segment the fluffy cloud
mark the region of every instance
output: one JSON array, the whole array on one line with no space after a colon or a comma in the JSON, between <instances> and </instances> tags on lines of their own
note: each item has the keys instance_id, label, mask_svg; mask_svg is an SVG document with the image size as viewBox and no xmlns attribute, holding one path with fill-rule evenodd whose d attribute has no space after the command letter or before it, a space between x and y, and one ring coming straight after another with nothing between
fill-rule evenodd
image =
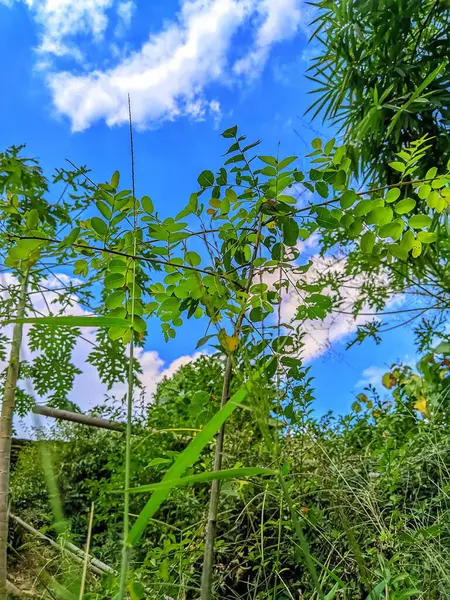
<instances>
[{"instance_id":1,"label":"fluffy cloud","mask_svg":"<svg viewBox=\"0 0 450 600\"><path fill-rule=\"evenodd\" d=\"M254 46L247 55L239 59L234 65L233 69L236 74L240 75L244 74L252 76L258 75L266 62L270 51L273 44L294 36L301 24L302 20L302 14L298 0L260 0L256 6L257 19L260 23L257 29L255 39Z\"/></svg>"},{"instance_id":2,"label":"fluffy cloud","mask_svg":"<svg viewBox=\"0 0 450 600\"><path fill-rule=\"evenodd\" d=\"M122 26L126 28L130 25L134 13L136 9L136 3L132 0L127 0L120 2L117 8L117 14L120 20Z\"/></svg>"},{"instance_id":3,"label":"fluffy cloud","mask_svg":"<svg viewBox=\"0 0 450 600\"><path fill-rule=\"evenodd\" d=\"M39 26L41 31L41 41L38 51L43 54L58 56L72 55L80 61L83 55L75 44L74 39L77 35L91 36L97 41L101 41L108 24L107 12L115 1L112 0L15 0L25 2L32 13L36 22ZM12 5L12 0L8 0L5 4Z\"/></svg>"},{"instance_id":4,"label":"fluffy cloud","mask_svg":"<svg viewBox=\"0 0 450 600\"><path fill-rule=\"evenodd\" d=\"M370 385L376 387L380 386L383 375L388 371L388 367L371 366L363 370L361 379L359 379L355 385L355 388L364 388Z\"/></svg>"},{"instance_id":5,"label":"fluffy cloud","mask_svg":"<svg viewBox=\"0 0 450 600\"><path fill-rule=\"evenodd\" d=\"M323 320L307 320L302 325L304 347L302 355L305 361L309 362L330 350L334 344L343 340L356 331L357 327L373 320L375 309L363 305L360 315L355 318L351 313L355 302L359 300L361 286L363 282L363 275L351 279L341 289L343 300L338 312L333 312ZM321 257L316 254L311 254L314 250L315 240L313 236L305 242L300 244L299 248L303 257L312 261L312 265L305 275L306 283L312 283L316 281L318 276L327 273L339 275L345 273L346 265L346 258ZM295 321L298 306L303 302L302 297L297 290L293 289L283 298L281 309L282 321L286 322ZM386 306L392 309L399 307L404 301L404 297L399 295L391 298ZM324 293L329 293L329 290L324 290Z\"/></svg>"},{"instance_id":6,"label":"fluffy cloud","mask_svg":"<svg viewBox=\"0 0 450 600\"><path fill-rule=\"evenodd\" d=\"M134 122L141 128L185 116L200 120L211 114L216 122L221 113L217 99L208 97L208 86L215 81L227 86L238 78L248 79L260 73L266 62L273 45L294 36L303 24L300 0L181 0L179 12L156 33L151 35L138 51L126 53L126 41L121 51L116 44L104 45L112 54L104 60L117 59L117 64L112 68L93 68L88 65L81 66L82 53L75 41L91 39L96 43L104 38L114 8L117 21L116 35L121 36L131 20L135 7L133 0L18 0L27 3L41 31L39 67L44 70L57 113L70 119L73 131L83 131L99 119L111 126L127 122L127 94L132 96ZM70 54L81 62L77 71L58 69L58 61L53 59ZM244 26L248 27L250 46L236 49L234 45L235 35ZM233 58L241 52L241 58Z\"/></svg>"}]
</instances>

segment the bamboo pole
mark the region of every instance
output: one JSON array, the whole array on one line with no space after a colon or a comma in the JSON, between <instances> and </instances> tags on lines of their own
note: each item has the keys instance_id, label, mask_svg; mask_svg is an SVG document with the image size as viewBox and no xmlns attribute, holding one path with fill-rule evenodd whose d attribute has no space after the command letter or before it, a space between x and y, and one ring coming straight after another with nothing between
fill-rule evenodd
<instances>
[{"instance_id":1,"label":"bamboo pole","mask_svg":"<svg viewBox=\"0 0 450 600\"><path fill-rule=\"evenodd\" d=\"M79 600L83 600L89 563L90 555L89 556L90 547L92 532L94 512L94 502L92 502L91 507L89 520L87 540L86 542L84 562L83 563L83 567L82 578L80 588Z\"/></svg>"},{"instance_id":2,"label":"bamboo pole","mask_svg":"<svg viewBox=\"0 0 450 600\"><path fill-rule=\"evenodd\" d=\"M14 514L10 513L10 518L13 520L24 529L59 550L65 550L69 551L77 562L83 563L85 555L84 551L68 541L64 541L63 544L59 544L54 540L33 527ZM89 565L92 571L99 575L110 574L116 574L115 570L98 559L94 557L90 556L90 560Z\"/></svg>"},{"instance_id":3,"label":"bamboo pole","mask_svg":"<svg viewBox=\"0 0 450 600\"><path fill-rule=\"evenodd\" d=\"M33 413L43 416L82 424L86 425L120 432L125 431L125 425L121 423L117 423L98 417L93 417L79 413L63 410L41 405L35 405L33 408Z\"/></svg>"},{"instance_id":4,"label":"bamboo pole","mask_svg":"<svg viewBox=\"0 0 450 600\"><path fill-rule=\"evenodd\" d=\"M7 369L1 409L0 430L0 600L7 600L7 553L8 531L9 489L12 428L17 382L19 376L20 354L23 330L23 324L17 322L14 326L11 344L9 363ZM29 269L21 276L17 312L18 319L25 317L26 301L28 285Z\"/></svg>"}]
</instances>

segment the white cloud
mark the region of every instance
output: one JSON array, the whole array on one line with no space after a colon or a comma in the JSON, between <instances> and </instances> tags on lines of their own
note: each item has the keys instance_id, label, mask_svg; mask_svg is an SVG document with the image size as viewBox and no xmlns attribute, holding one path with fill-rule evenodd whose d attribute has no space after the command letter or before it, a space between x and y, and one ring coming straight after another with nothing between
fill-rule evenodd
<instances>
[{"instance_id":1,"label":"white cloud","mask_svg":"<svg viewBox=\"0 0 450 600\"><path fill-rule=\"evenodd\" d=\"M116 36L122 36L130 22L135 8L134 0L19 0L27 4L39 27L41 35L38 66L45 73L57 113L70 119L73 131L84 130L98 120L104 120L109 127L127 122L127 95L131 94L134 123L141 128L185 116L200 120L210 115L217 124L221 113L217 99L208 97L208 86L215 81L227 86L241 76L244 80L262 71L273 45L294 36L302 25L301 0L180 0L180 11L157 32L151 35L138 51L129 52L126 40L121 49L110 43L103 46L110 54L98 68L82 65L83 52L79 42L104 40L109 22L109 12L115 8L118 21ZM246 25L256 30L247 34L242 50L246 54L232 65L230 55L237 53L233 45L236 32ZM66 55L74 56L80 63L77 72L58 69L58 58ZM117 61L116 66L105 68L111 59Z\"/></svg>"},{"instance_id":2,"label":"white cloud","mask_svg":"<svg viewBox=\"0 0 450 600\"><path fill-rule=\"evenodd\" d=\"M341 288L341 293L343 301L339 308L339 312L332 312L324 320L316 319L306 320L302 326L304 347L302 354L304 360L308 362L318 357L331 349L334 344L341 341L356 331L357 327L373 320L375 309L363 305L361 314L355 317L351 314L354 305L360 296L360 289L365 276L358 276L346 281ZM346 265L346 258L321 257L316 254L311 257L312 265L304 276L306 283L314 283L319 275L327 272L341 275L345 273ZM284 296L281 308L281 316L283 322L295 321L296 314L299 306L304 303L304 293L299 292L291 287L291 291ZM315 242L314 235L300 246L301 256L305 256L307 249L314 249ZM392 297L387 304L387 308L397 308L404 302L404 297L398 295ZM331 290L324 290L324 294L329 294Z\"/></svg>"},{"instance_id":3,"label":"white cloud","mask_svg":"<svg viewBox=\"0 0 450 600\"><path fill-rule=\"evenodd\" d=\"M136 3L132 0L125 0L127 1L120 2L117 9L117 13L119 18L123 24L127 27L129 26L134 13L136 9Z\"/></svg>"},{"instance_id":4,"label":"white cloud","mask_svg":"<svg viewBox=\"0 0 450 600\"><path fill-rule=\"evenodd\" d=\"M78 131L85 129L98 119L104 119L109 126L116 125L128 121L127 94L131 95L133 107L133 120L139 126L167 119L171 120L184 115L202 120L209 111L217 112L217 101L207 101L202 90L211 82L225 75L226 57L233 35L246 16L249 2L236 0L201 1L197 2L185 1L176 21L171 22L163 31L151 36L139 51L131 55L114 68L106 71L97 70L86 75L77 76L69 72L50 74L49 81L58 113L70 117L73 130Z\"/></svg>"},{"instance_id":5,"label":"white cloud","mask_svg":"<svg viewBox=\"0 0 450 600\"><path fill-rule=\"evenodd\" d=\"M266 62L272 45L283 40L293 37L297 32L302 20L302 13L300 9L300 4L298 0L260 0L256 6L257 18L260 23L256 34L254 46L249 53L235 63L233 69L236 74L240 75L245 74L249 76L255 76L259 74Z\"/></svg>"},{"instance_id":6,"label":"white cloud","mask_svg":"<svg viewBox=\"0 0 450 600\"><path fill-rule=\"evenodd\" d=\"M43 54L58 56L70 55L81 61L82 55L73 38L80 35L91 36L98 42L102 40L108 24L107 12L115 0L22 0L28 6L41 30L41 41L38 51Z\"/></svg>"},{"instance_id":7,"label":"white cloud","mask_svg":"<svg viewBox=\"0 0 450 600\"><path fill-rule=\"evenodd\" d=\"M366 387L370 385L376 387L381 385L381 381L384 374L389 371L388 367L371 366L363 370L361 379L359 379L355 385L355 388L362 388Z\"/></svg>"},{"instance_id":8,"label":"white cloud","mask_svg":"<svg viewBox=\"0 0 450 600\"><path fill-rule=\"evenodd\" d=\"M116 28L115 34L118 36L122 36L130 25L134 14L136 10L136 3L132 0L127 0L120 2L117 8L117 15L119 22Z\"/></svg>"}]
</instances>

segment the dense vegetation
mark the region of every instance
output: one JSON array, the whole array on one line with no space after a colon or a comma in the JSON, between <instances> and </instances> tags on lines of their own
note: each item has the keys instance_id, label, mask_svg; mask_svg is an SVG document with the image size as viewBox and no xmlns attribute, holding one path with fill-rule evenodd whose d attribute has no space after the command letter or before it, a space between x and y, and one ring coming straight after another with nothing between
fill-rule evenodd
<instances>
[{"instance_id":1,"label":"dense vegetation","mask_svg":"<svg viewBox=\"0 0 450 600\"><path fill-rule=\"evenodd\" d=\"M449 587L449 540L448 469L449 451L448 367L437 361L424 366L426 376L412 373L407 367L392 368L389 393L361 395L350 414L340 419L330 414L318 421L306 407L304 427L283 438L281 452L295 507L302 519L324 587L335 590L334 598L364 598L374 589L374 598L445 598ZM252 480L225 483L220 504L216 576L217 596L223 598L309 598L314 596L285 502L273 480ZM56 430L56 437L66 443L55 444L55 468L73 540L81 546L85 538L90 502L95 501L94 555L116 567L121 541L120 497L113 493L123 484L122 436L75 426ZM149 526L144 542L131 558L136 580L144 585L147 597L196 598L204 546L204 520L208 502L207 485L201 484L176 490ZM217 357L205 357L181 369L175 376L159 385L154 404L136 416L132 455L133 483L158 480L173 458L186 446L192 433L173 429L196 429L202 419L192 402L195 393L207 390L213 396L221 394L218 379L224 364ZM51 509L42 471L35 466L40 462L38 447L32 446L22 454L21 461L13 477L13 510L44 531L52 529ZM247 464L273 468L274 458L267 452L256 423L245 414L229 422L224 468L234 468ZM42 547L29 537L22 561L31 561L37 570L49 560L48 554L42 559ZM213 448L211 444L189 471L193 474L212 469ZM436 401L436 410L424 418L414 405L423 393L428 403ZM138 514L144 504L141 496L134 497L130 512ZM21 529L16 529L14 543L18 546L25 542ZM52 563L51 574L58 575L61 564ZM274 389L263 392L275 403Z\"/></svg>"},{"instance_id":2,"label":"dense vegetation","mask_svg":"<svg viewBox=\"0 0 450 600\"><path fill-rule=\"evenodd\" d=\"M0 338L1 359L8 362L1 381L3 399L0 426L0 600L7 597L7 577L43 598L94 599L193 598L391 600L448 598L449 583L449 427L450 339L447 323L450 294L449 252L450 156L447 142L448 80L444 66L448 12L447 2L385 2L318 2L317 34L324 49L313 64L324 114L344 123L344 143L313 139L307 174L297 169L297 157L257 155L260 142L248 142L235 125L223 132L226 156L221 169L202 171L183 211L163 217L150 196L136 197L133 180L124 190L117 170L108 182L95 184L86 168L59 169L50 183L36 163L15 146L0 154L0 248L5 276L0 297L0 316L12 329ZM350 414L314 416L314 382L302 358L305 331L342 313L364 318L350 344L382 340L384 332L403 326L414 326L418 366L393 365L384 377L382 390L368 389L356 398ZM39 403L78 412L68 399L79 370L72 353L88 331L91 349L85 359L111 391L118 382L127 386L126 397L103 402L93 413L126 426L119 432L61 423L24 449L10 479L9 472L13 415L29 413ZM167 342L192 318L202 327L197 346L206 353L160 384L151 405L141 402L141 367L136 354L146 344L149 328L160 326ZM315 259L306 261L300 251L304 241L314 243ZM309 191L311 201L299 206L294 191ZM410 297L408 309L396 309L393 297ZM289 295L294 314L284 315L282 304ZM135 167L130 109L131 159ZM26 334L27 352L20 349Z\"/></svg>"}]
</instances>

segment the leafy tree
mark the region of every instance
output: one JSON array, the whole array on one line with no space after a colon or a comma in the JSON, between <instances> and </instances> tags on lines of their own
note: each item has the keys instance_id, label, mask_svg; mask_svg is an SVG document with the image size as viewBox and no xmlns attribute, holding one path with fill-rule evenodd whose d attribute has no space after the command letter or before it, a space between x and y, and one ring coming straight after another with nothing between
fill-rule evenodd
<instances>
[{"instance_id":1,"label":"leafy tree","mask_svg":"<svg viewBox=\"0 0 450 600\"><path fill-rule=\"evenodd\" d=\"M63 312L73 305L75 295L79 302L89 307L93 297L89 279L80 285L60 279L53 271L54 264L70 264L70 236L62 237L59 248L49 248L46 239L62 233L72 222L73 213L80 214L89 202L90 186L83 183L84 196L77 196L79 185L76 179L85 174L83 169L71 172L59 171L53 179L53 183L64 182L63 192L56 204L45 199L49 192L48 183L36 161L22 156L23 147L13 147L0 154L0 213L2 224L0 247L4 267L13 278L7 277L2 285L0 312L3 321L15 320L9 353L9 361L0 381L2 396L2 412L0 431L0 597L6 597L6 552L8 521L9 466L13 415L17 413L22 416L31 408L35 401L29 389L23 389L19 380L31 380L38 395L49 396L49 403L61 407L66 407L75 376L81 372L71 363L71 355L80 334L79 328L68 326L54 330L37 325L31 328L29 336L29 349L37 354L30 363L22 354L23 320L27 313L37 314L33 300L37 296L43 299L48 311ZM115 366L103 373L102 366L111 353L103 353L104 361L91 356L91 361L99 367L101 379L111 383L111 378L120 375L119 363L123 347L115 356ZM74 192L68 202L63 198L69 187ZM57 284L48 286L48 276L55 278ZM2 343L6 345L7 339L2 335Z\"/></svg>"},{"instance_id":2,"label":"leafy tree","mask_svg":"<svg viewBox=\"0 0 450 600\"><path fill-rule=\"evenodd\" d=\"M300 264L298 242L317 232L321 238L324 251L336 245L361 248L350 266L361 271L366 263L375 271L420 262L427 254L427 248L438 247L442 213L448 205L450 174L433 168L420 179L415 176L425 155L423 139L402 150L399 162L390 166L402 174L398 185L355 191L348 147L313 140L312 167L307 177L293 165L297 157L254 156L258 142L248 144L235 126L221 134L231 143L224 166L215 173L205 169L198 178L198 188L180 214L161 221L150 197L136 198L132 190L119 191L120 175L114 172L110 183L97 186L91 202L92 216L84 221L80 220L65 239L38 230L33 236L14 235L13 255L29 237L50 252L67 251L78 277L103 283L103 289L91 315L33 318L24 320L47 328L89 326L107 330L110 341L129 346L126 442L124 468L124 520L119 598L124 598L128 587L134 590L134 580L129 568L131 553L172 490L201 481L212 481L204 550L201 598L208 600L212 595L220 480L255 475L274 476L270 483L277 491L277 506L281 500L290 520L292 534L310 577L311 592L324 599L323 582L311 553L303 522L294 503L295 480L288 479L282 451L282 424L293 432L306 429L307 416L301 413L310 400L310 386L301 360L302 326L314 319L324 319L339 307L340 297L329 293L330 281L325 277L313 283L306 277L312 263ZM198 344L213 343L224 357L219 409L205 422L186 447L174 456L160 483L150 483L132 489L133 461L134 346L145 342L149 317L158 317L167 340L174 338L184 319L207 317L207 333ZM238 430L240 406L251 412L270 462L223 471L222 462L226 446L225 423ZM299 305L292 323L281 321L280 305L285 292L299 295ZM203 454L217 433L212 470L186 475ZM298 208L289 188L301 182L317 200L309 206ZM382 305L385 297L376 297L369 283L354 306L354 315L360 314L365 300ZM197 390L192 398L196 411L209 411L211 397L207 390ZM131 528L128 520L135 497L151 492L150 498L139 510ZM367 594L373 587L360 563L357 569ZM353 552L358 555L351 530L348 539ZM206 250L201 254L194 250L203 239ZM413 199L401 195L405 188L412 190ZM275 389L275 404L268 390Z\"/></svg>"},{"instance_id":3,"label":"leafy tree","mask_svg":"<svg viewBox=\"0 0 450 600\"><path fill-rule=\"evenodd\" d=\"M449 0L342 0L338 1L320 0L314 3L319 14L314 22L315 30L314 36L319 44L319 51L310 68L312 80L316 83L317 98L310 108L315 117L320 113L343 133L344 141L349 147L356 172L380 185L397 181L397 174L388 168L389 163L396 160L396 153L416 140L427 137L434 141L423 160L424 171L432 167L444 168L448 149L448 129L450 124L448 60L450 39Z\"/></svg>"}]
</instances>

